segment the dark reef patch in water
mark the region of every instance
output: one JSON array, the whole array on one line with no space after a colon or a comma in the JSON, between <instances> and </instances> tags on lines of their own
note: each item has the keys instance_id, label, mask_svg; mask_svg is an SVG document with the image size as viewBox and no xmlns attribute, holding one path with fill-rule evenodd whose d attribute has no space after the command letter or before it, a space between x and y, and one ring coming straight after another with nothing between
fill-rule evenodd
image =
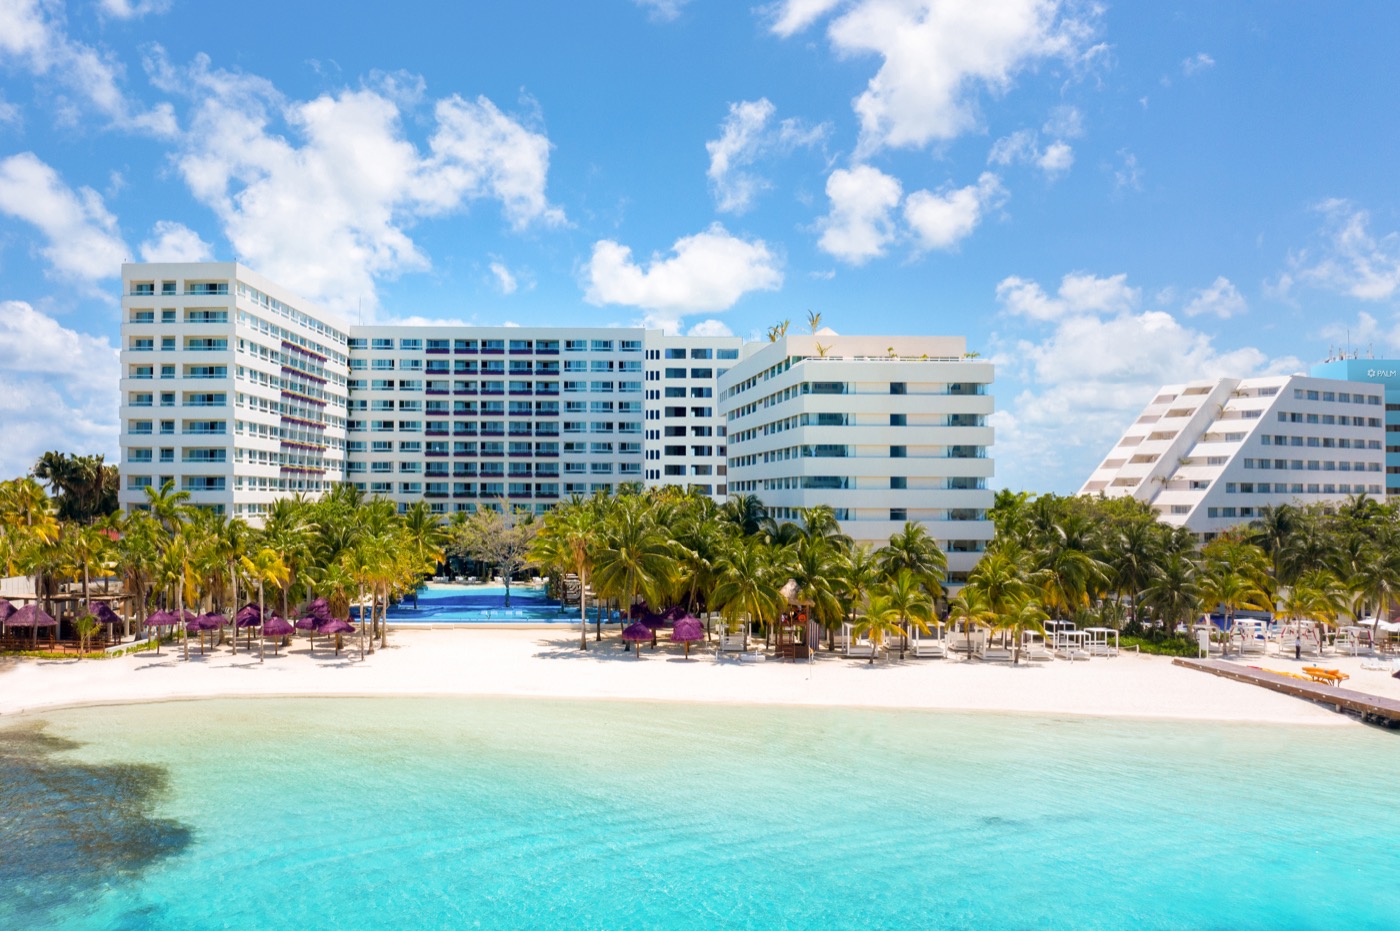
<instances>
[{"instance_id":1,"label":"dark reef patch in water","mask_svg":"<svg viewBox=\"0 0 1400 931\"><path fill-rule=\"evenodd\" d=\"M28 726L0 728L0 832L4 853L0 857L0 927L32 927L44 925L54 912L86 896L96 897L108 885L135 881L147 867L186 848L192 841L192 831L177 822L153 816L157 800L167 787L167 773L160 767L143 764L91 764L60 757L80 745L46 732L42 721Z\"/></svg>"}]
</instances>

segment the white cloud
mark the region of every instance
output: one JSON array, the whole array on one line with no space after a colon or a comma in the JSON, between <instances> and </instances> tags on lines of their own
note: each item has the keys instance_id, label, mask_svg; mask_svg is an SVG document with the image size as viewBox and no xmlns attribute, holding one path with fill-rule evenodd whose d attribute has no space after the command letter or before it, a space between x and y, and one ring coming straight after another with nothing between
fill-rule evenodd
<instances>
[{"instance_id":1,"label":"white cloud","mask_svg":"<svg viewBox=\"0 0 1400 931\"><path fill-rule=\"evenodd\" d=\"M1126 273L1105 277L1077 272L1064 275L1055 297L1049 297L1037 281L1012 276L1004 279L996 286L996 297L1010 313L1039 321L1053 321L1070 316L1122 314L1137 306L1141 290L1128 286Z\"/></svg>"},{"instance_id":2,"label":"white cloud","mask_svg":"<svg viewBox=\"0 0 1400 931\"><path fill-rule=\"evenodd\" d=\"M167 12L171 6L172 0L100 0L99 7L104 14L120 19L129 19Z\"/></svg>"},{"instance_id":3,"label":"white cloud","mask_svg":"<svg viewBox=\"0 0 1400 931\"><path fill-rule=\"evenodd\" d=\"M781 0L769 8L772 21L770 28L773 33L785 38L804 30L817 20L846 0Z\"/></svg>"},{"instance_id":4,"label":"white cloud","mask_svg":"<svg viewBox=\"0 0 1400 931\"><path fill-rule=\"evenodd\" d=\"M972 233L986 212L1004 201L1006 193L997 175L984 171L975 184L956 189L944 189L936 193L923 190L909 194L904 207L904 220L914 234L918 247L927 250L950 250Z\"/></svg>"},{"instance_id":5,"label":"white cloud","mask_svg":"<svg viewBox=\"0 0 1400 931\"><path fill-rule=\"evenodd\" d=\"M843 261L857 265L884 254L885 248L896 237L892 213L900 203L902 192L899 180L867 165L858 165L851 169L836 169L827 179L826 192L831 204L829 214L820 221L822 232L818 245L825 252Z\"/></svg>"},{"instance_id":6,"label":"white cloud","mask_svg":"<svg viewBox=\"0 0 1400 931\"><path fill-rule=\"evenodd\" d=\"M1007 136L999 138L993 145L988 156L988 163L1004 166L1034 160L1037 156L1037 134L1031 129L1021 129Z\"/></svg>"},{"instance_id":7,"label":"white cloud","mask_svg":"<svg viewBox=\"0 0 1400 931\"><path fill-rule=\"evenodd\" d=\"M1141 171L1139 167L1137 157L1127 149L1120 149L1117 154L1119 158L1119 164L1114 170L1114 188L1116 193L1125 190L1141 191L1142 187L1141 182Z\"/></svg>"},{"instance_id":8,"label":"white cloud","mask_svg":"<svg viewBox=\"0 0 1400 931\"><path fill-rule=\"evenodd\" d=\"M9 124L18 124L21 120L21 111L19 106L8 101L4 97L3 93L0 93L0 125Z\"/></svg>"},{"instance_id":9,"label":"white cloud","mask_svg":"<svg viewBox=\"0 0 1400 931\"><path fill-rule=\"evenodd\" d=\"M680 318L687 313L728 309L749 291L777 290L784 281L777 257L762 240L746 240L732 235L716 222L705 231L677 240L667 258L655 253L644 267L633 259L631 249L609 239L596 242L585 272L585 300L595 305L616 304L640 308L649 312L645 318L647 326L657 326L675 333Z\"/></svg>"},{"instance_id":10,"label":"white cloud","mask_svg":"<svg viewBox=\"0 0 1400 931\"><path fill-rule=\"evenodd\" d=\"M396 96L411 83L396 77L393 89L349 89L309 101L288 101L263 78L211 69L204 55L188 69L173 69L158 56L150 66L157 83L186 89L196 100L191 132L174 162L196 198L214 210L238 259L333 310L349 315L362 306L372 317L377 304L376 279L429 268L430 262L408 233L415 221L455 211L476 200L496 200L512 230L564 224L564 211L549 203L545 193L550 145L548 138L503 113L488 99L465 100L454 95L434 104L434 125L425 154L406 137Z\"/></svg>"},{"instance_id":11,"label":"white cloud","mask_svg":"<svg viewBox=\"0 0 1400 931\"><path fill-rule=\"evenodd\" d=\"M1135 309L1140 290L1129 287L1123 274L1104 278L1075 273L1064 277L1058 298L1047 298L1038 282L1010 278L998 285L998 298L1004 303L1024 302L1015 312L1049 324L1043 331L1028 333L1023 322L1009 341L1001 341L995 357L999 378L1022 386L996 419L998 471L1007 487L1072 492L1080 486L1109 447L1161 385L1209 377L1249 375L1297 371L1303 364L1294 357L1272 360L1256 347L1217 348L1211 336L1185 326L1168 312Z\"/></svg>"},{"instance_id":12,"label":"white cloud","mask_svg":"<svg viewBox=\"0 0 1400 931\"><path fill-rule=\"evenodd\" d=\"M1072 147L1063 141L1057 140L1045 148L1036 159L1036 165L1049 177L1054 177L1065 173L1072 167L1074 159Z\"/></svg>"},{"instance_id":13,"label":"white cloud","mask_svg":"<svg viewBox=\"0 0 1400 931\"><path fill-rule=\"evenodd\" d=\"M489 264L489 269L496 281L497 286L503 295L509 295L515 292L518 287L517 279L505 265L498 261L494 261Z\"/></svg>"},{"instance_id":14,"label":"white cloud","mask_svg":"<svg viewBox=\"0 0 1400 931\"><path fill-rule=\"evenodd\" d=\"M111 55L70 38L64 26L62 3L42 0L5 0L0 6L0 63L8 62L57 87L75 94L84 102L78 107L62 100L52 109L60 118L70 122L80 119L83 109L89 108L104 116L115 128L171 138L178 130L173 110L167 102L148 107L129 98L122 88L123 70Z\"/></svg>"},{"instance_id":15,"label":"white cloud","mask_svg":"<svg viewBox=\"0 0 1400 931\"><path fill-rule=\"evenodd\" d=\"M71 330L22 301L0 301L0 358L5 359L0 371L0 421L5 424L6 442L0 446L0 475L7 478L25 474L44 451L52 449L82 453L102 453L115 463L118 450L117 402L113 390L119 379L118 350L104 338Z\"/></svg>"},{"instance_id":16,"label":"white cloud","mask_svg":"<svg viewBox=\"0 0 1400 931\"><path fill-rule=\"evenodd\" d=\"M667 22L676 19L690 0L632 0L637 6L647 11L652 21Z\"/></svg>"},{"instance_id":17,"label":"white cloud","mask_svg":"<svg viewBox=\"0 0 1400 931\"><path fill-rule=\"evenodd\" d=\"M1317 205L1316 210L1324 216L1320 246L1293 254L1290 260L1294 270L1293 276L1283 276L1291 285L1294 279L1360 299L1374 301L1391 299L1400 288L1400 234L1391 232L1378 238L1370 232L1370 213L1343 199L1329 199Z\"/></svg>"},{"instance_id":18,"label":"white cloud","mask_svg":"<svg viewBox=\"0 0 1400 931\"><path fill-rule=\"evenodd\" d=\"M1218 276L1210 286L1194 292L1192 299L1185 305L1184 312L1189 316L1198 316L1202 314L1211 314L1224 319L1243 313L1248 309L1247 303L1234 284L1223 276Z\"/></svg>"},{"instance_id":19,"label":"white cloud","mask_svg":"<svg viewBox=\"0 0 1400 931\"><path fill-rule=\"evenodd\" d=\"M492 198L499 200L513 230L520 231L532 224L557 227L567 222L563 210L548 203L545 193L551 144L543 132L535 132L502 113L490 100L481 95L474 101L466 101L456 95L438 102L434 110L440 126L430 143L435 159L424 166L422 195L427 202L448 210L460 199Z\"/></svg>"},{"instance_id":20,"label":"white cloud","mask_svg":"<svg viewBox=\"0 0 1400 931\"><path fill-rule=\"evenodd\" d=\"M1184 59L1181 64L1183 74L1189 77L1214 67L1216 62L1210 55L1204 52L1199 52L1195 55Z\"/></svg>"},{"instance_id":21,"label":"white cloud","mask_svg":"<svg viewBox=\"0 0 1400 931\"><path fill-rule=\"evenodd\" d=\"M120 235L116 218L106 208L100 195L86 186L75 190L66 185L55 170L32 153L21 153L0 161L0 211L32 224L42 233L47 243L39 249L55 273L86 281L94 281L119 276L121 263L131 255Z\"/></svg>"},{"instance_id":22,"label":"white cloud","mask_svg":"<svg viewBox=\"0 0 1400 931\"><path fill-rule=\"evenodd\" d=\"M1061 139L1057 139L1041 150L1038 132L1028 129L1021 129L996 141L989 152L988 163L998 165L1031 164L1040 169L1047 177L1052 179L1068 171L1074 161L1073 148Z\"/></svg>"},{"instance_id":23,"label":"white cloud","mask_svg":"<svg viewBox=\"0 0 1400 931\"><path fill-rule=\"evenodd\" d=\"M710 337L723 336L733 336L732 330L723 322L716 319L706 319L691 326L687 335L694 336L706 336Z\"/></svg>"},{"instance_id":24,"label":"white cloud","mask_svg":"<svg viewBox=\"0 0 1400 931\"><path fill-rule=\"evenodd\" d=\"M741 213L750 207L756 195L770 186L765 179L745 170L763 157L787 152L796 147L820 143L830 128L825 124L809 128L796 119L784 119L775 127L769 127L777 108L766 98L731 103L719 138L705 143L710 162L707 174L714 190L718 211Z\"/></svg>"},{"instance_id":25,"label":"white cloud","mask_svg":"<svg viewBox=\"0 0 1400 931\"><path fill-rule=\"evenodd\" d=\"M1043 126L1042 131L1050 135L1061 138L1078 138L1084 134L1083 117L1081 111L1072 105L1061 105L1052 109L1049 117Z\"/></svg>"},{"instance_id":26,"label":"white cloud","mask_svg":"<svg viewBox=\"0 0 1400 931\"><path fill-rule=\"evenodd\" d=\"M1005 93L1020 73L1047 59L1082 61L1099 49L1091 44L1101 11L1097 5L1066 4L1056 0L854 0L828 26L828 38L838 54L845 56L876 54L882 65L853 104L861 124L858 158L887 147L920 146L957 137L978 127L977 99L980 92ZM788 36L806 28L839 5L833 2L789 0L777 9L772 28L777 35Z\"/></svg>"},{"instance_id":27,"label":"white cloud","mask_svg":"<svg viewBox=\"0 0 1400 931\"><path fill-rule=\"evenodd\" d=\"M152 236L138 247L143 262L202 262L212 260L212 246L200 238L197 233L180 223L171 221L158 221L152 231Z\"/></svg>"}]
</instances>

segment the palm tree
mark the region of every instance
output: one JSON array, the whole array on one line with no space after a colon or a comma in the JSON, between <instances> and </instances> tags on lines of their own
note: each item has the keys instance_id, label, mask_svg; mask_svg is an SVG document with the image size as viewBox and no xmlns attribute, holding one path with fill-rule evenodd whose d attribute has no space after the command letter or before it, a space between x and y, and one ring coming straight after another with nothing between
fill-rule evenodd
<instances>
[{"instance_id":1,"label":"palm tree","mask_svg":"<svg viewBox=\"0 0 1400 931\"><path fill-rule=\"evenodd\" d=\"M316 528L312 523L309 502L299 495L294 497L276 499L265 516L261 536L262 546L272 548L280 555L287 571L285 577L278 582L282 613L285 618L290 612L291 595L300 578L301 570L311 562Z\"/></svg>"},{"instance_id":2,"label":"palm tree","mask_svg":"<svg viewBox=\"0 0 1400 931\"><path fill-rule=\"evenodd\" d=\"M257 583L260 621L260 641L259 660L264 661L264 644L261 634L261 625L265 620L265 585L285 586L290 576L290 570L278 552L270 547L265 546L251 555L244 555L240 560L245 571Z\"/></svg>"},{"instance_id":3,"label":"palm tree","mask_svg":"<svg viewBox=\"0 0 1400 931\"><path fill-rule=\"evenodd\" d=\"M777 619L785 604L780 588L787 577L786 567L776 563L772 549L756 538L739 538L720 556L716 568L718 581L712 597L732 630L743 614L751 620L769 627Z\"/></svg>"},{"instance_id":4,"label":"palm tree","mask_svg":"<svg viewBox=\"0 0 1400 931\"><path fill-rule=\"evenodd\" d=\"M1185 624L1200 613L1203 601L1203 590L1198 581L1198 567L1189 553L1176 550L1167 553L1142 590L1142 603L1161 624L1164 636L1170 636L1179 624Z\"/></svg>"},{"instance_id":5,"label":"palm tree","mask_svg":"<svg viewBox=\"0 0 1400 931\"><path fill-rule=\"evenodd\" d=\"M873 646L868 663L872 664L875 655L882 646L887 637L903 633L901 610L884 591L878 590L871 594L863 608L857 615L853 631L856 636L868 636Z\"/></svg>"},{"instance_id":6,"label":"palm tree","mask_svg":"<svg viewBox=\"0 0 1400 931\"><path fill-rule=\"evenodd\" d=\"M607 522L601 530L599 548L594 557L594 578L600 590L618 599L625 617L640 594L651 602L667 586L676 568L671 543L666 534L650 520L647 500L636 494L628 494L618 498L609 512Z\"/></svg>"},{"instance_id":7,"label":"palm tree","mask_svg":"<svg viewBox=\"0 0 1400 931\"><path fill-rule=\"evenodd\" d=\"M174 479L168 479L158 490L151 486L145 487L146 508L160 525L168 532L173 532L176 527L184 522L189 510L188 502L190 495L189 491L175 490Z\"/></svg>"},{"instance_id":8,"label":"palm tree","mask_svg":"<svg viewBox=\"0 0 1400 931\"><path fill-rule=\"evenodd\" d=\"M844 611L839 592L842 572L846 565L843 552L823 537L801 540L794 549L788 568L796 588L794 599L797 603L810 606L813 618L830 633L843 619Z\"/></svg>"},{"instance_id":9,"label":"palm tree","mask_svg":"<svg viewBox=\"0 0 1400 931\"><path fill-rule=\"evenodd\" d=\"M1012 638L1013 648L1013 665L1019 665L1019 655L1023 631L1032 631L1045 635L1044 622L1050 618L1039 602L1033 598L1027 598L1018 604L1012 605L1006 613L998 615L993 623L994 629L1008 632Z\"/></svg>"},{"instance_id":10,"label":"palm tree","mask_svg":"<svg viewBox=\"0 0 1400 931\"><path fill-rule=\"evenodd\" d=\"M589 576L597 543L598 513L591 503L577 498L558 508L547 517L544 527L532 543L532 558L540 562L553 561L561 568L577 576L579 587L580 633L580 650L587 650L587 613L586 595L589 585Z\"/></svg>"},{"instance_id":11,"label":"palm tree","mask_svg":"<svg viewBox=\"0 0 1400 931\"><path fill-rule=\"evenodd\" d=\"M888 605L898 613L898 622L901 633L900 640L900 660L905 659L906 637L910 623L926 634L930 632L929 624L934 617L934 602L924 586L926 579L907 567L901 567L878 591Z\"/></svg>"},{"instance_id":12,"label":"palm tree","mask_svg":"<svg viewBox=\"0 0 1400 931\"><path fill-rule=\"evenodd\" d=\"M431 575L443 558L447 540L446 532L436 515L432 514L426 502L418 501L410 505L404 514L402 524L407 555L411 563L419 567L420 572ZM418 586L413 587L414 607L418 604Z\"/></svg>"},{"instance_id":13,"label":"palm tree","mask_svg":"<svg viewBox=\"0 0 1400 931\"><path fill-rule=\"evenodd\" d=\"M941 597L943 590L942 585L947 565L946 557L923 524L907 520L902 529L890 537L889 544L880 550L881 565L887 575L895 576L902 570L907 570L913 574L931 598Z\"/></svg>"},{"instance_id":14,"label":"palm tree","mask_svg":"<svg viewBox=\"0 0 1400 931\"><path fill-rule=\"evenodd\" d=\"M767 519L767 510L757 495L731 495L722 508L723 516L734 524L743 536L752 536L759 532Z\"/></svg>"},{"instance_id":15,"label":"palm tree","mask_svg":"<svg viewBox=\"0 0 1400 931\"><path fill-rule=\"evenodd\" d=\"M996 619L1010 612L1033 597L1033 590L1019 552L1009 548L995 547L987 552L970 573L959 599L961 603L954 613L966 622L967 647L971 655L971 628L976 624L992 625Z\"/></svg>"}]
</instances>

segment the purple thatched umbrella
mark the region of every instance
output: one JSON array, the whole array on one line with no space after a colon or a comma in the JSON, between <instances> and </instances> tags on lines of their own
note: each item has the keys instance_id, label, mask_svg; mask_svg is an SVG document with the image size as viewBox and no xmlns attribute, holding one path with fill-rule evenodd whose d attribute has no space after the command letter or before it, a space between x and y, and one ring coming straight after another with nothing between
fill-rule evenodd
<instances>
[{"instance_id":1,"label":"purple thatched umbrella","mask_svg":"<svg viewBox=\"0 0 1400 931\"><path fill-rule=\"evenodd\" d=\"M291 635L295 629L293 625L280 616L274 614L263 624L262 633L265 638L276 638L274 642L274 651L275 655L282 638Z\"/></svg>"},{"instance_id":2,"label":"purple thatched umbrella","mask_svg":"<svg viewBox=\"0 0 1400 931\"><path fill-rule=\"evenodd\" d=\"M0 623L4 623L8 618L14 614L17 610L9 600L0 598Z\"/></svg>"},{"instance_id":3,"label":"purple thatched umbrella","mask_svg":"<svg viewBox=\"0 0 1400 931\"><path fill-rule=\"evenodd\" d=\"M333 618L320 624L316 628L316 632L326 635L335 634L336 640L335 652L337 656L342 647L342 635L346 633L355 633L355 627L346 620Z\"/></svg>"},{"instance_id":4,"label":"purple thatched umbrella","mask_svg":"<svg viewBox=\"0 0 1400 931\"><path fill-rule=\"evenodd\" d=\"M106 602L89 602L87 608L89 613L101 624L113 625L121 623L121 618Z\"/></svg>"},{"instance_id":5,"label":"purple thatched umbrella","mask_svg":"<svg viewBox=\"0 0 1400 931\"><path fill-rule=\"evenodd\" d=\"M628 611L627 615L629 619L636 620L641 618L651 612L644 599L633 604Z\"/></svg>"},{"instance_id":6,"label":"purple thatched umbrella","mask_svg":"<svg viewBox=\"0 0 1400 931\"><path fill-rule=\"evenodd\" d=\"M314 639L318 625L325 622L322 618L308 614L296 620L294 624L295 629L303 630L308 632L310 636L311 648L314 652Z\"/></svg>"},{"instance_id":7,"label":"purple thatched umbrella","mask_svg":"<svg viewBox=\"0 0 1400 931\"><path fill-rule=\"evenodd\" d=\"M179 619L171 612L163 609L155 612L146 618L145 626L157 629L156 633L157 655L160 651L160 628L172 627L179 623Z\"/></svg>"},{"instance_id":8,"label":"purple thatched umbrella","mask_svg":"<svg viewBox=\"0 0 1400 931\"><path fill-rule=\"evenodd\" d=\"M690 614L685 614L676 620L671 635L671 641L676 642L683 642L685 646L685 658L688 658L689 647L691 642L702 640L706 637L702 622Z\"/></svg>"},{"instance_id":9,"label":"purple thatched umbrella","mask_svg":"<svg viewBox=\"0 0 1400 931\"><path fill-rule=\"evenodd\" d=\"M201 656L204 652L204 632L218 630L227 622L223 615L211 612L195 617L186 624L187 633L195 633L199 635L200 649Z\"/></svg>"},{"instance_id":10,"label":"purple thatched umbrella","mask_svg":"<svg viewBox=\"0 0 1400 931\"><path fill-rule=\"evenodd\" d=\"M625 628L621 633L624 639L632 642L637 648L637 654L640 659L640 643L653 639L653 631L645 623L638 621Z\"/></svg>"},{"instance_id":11,"label":"purple thatched umbrella","mask_svg":"<svg viewBox=\"0 0 1400 931\"><path fill-rule=\"evenodd\" d=\"M37 602L25 605L17 610L5 622L12 627L28 627L33 628L33 642L37 647L37 628L42 627L57 626L58 622L40 608Z\"/></svg>"},{"instance_id":12,"label":"purple thatched umbrella","mask_svg":"<svg viewBox=\"0 0 1400 931\"><path fill-rule=\"evenodd\" d=\"M257 604L247 603L235 614L235 628L249 628L248 647L251 651L251 628L260 626L262 622L261 610ZM233 640L233 650L236 654L236 630Z\"/></svg>"}]
</instances>

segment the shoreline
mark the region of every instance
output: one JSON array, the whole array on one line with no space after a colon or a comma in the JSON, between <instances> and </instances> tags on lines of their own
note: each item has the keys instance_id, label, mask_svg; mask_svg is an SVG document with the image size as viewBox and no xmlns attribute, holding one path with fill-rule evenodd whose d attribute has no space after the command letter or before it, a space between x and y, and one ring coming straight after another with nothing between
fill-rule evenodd
<instances>
[{"instance_id":1,"label":"shoreline","mask_svg":"<svg viewBox=\"0 0 1400 931\"><path fill-rule=\"evenodd\" d=\"M1300 699L1172 665L1171 658L1132 654L1072 663L1061 661L1015 667L966 661L891 659L871 665L824 652L812 663L718 661L706 650L683 662L680 650L665 643L639 660L612 637L579 652L575 632L492 630L396 630L391 631L389 647L359 660L357 648L308 652L305 639L260 664L255 654L222 650L183 660L178 648L160 654L143 653L99 661L15 659L0 665L0 720L80 707L210 699L344 697L452 698L463 697L713 704L759 707L822 707L1152 720L1326 726L1362 726L1358 720ZM1350 672L1349 688L1400 698L1400 683L1383 672L1361 672L1359 657L1328 657L1322 663ZM1242 664L1291 668L1294 660L1271 656Z\"/></svg>"}]
</instances>

